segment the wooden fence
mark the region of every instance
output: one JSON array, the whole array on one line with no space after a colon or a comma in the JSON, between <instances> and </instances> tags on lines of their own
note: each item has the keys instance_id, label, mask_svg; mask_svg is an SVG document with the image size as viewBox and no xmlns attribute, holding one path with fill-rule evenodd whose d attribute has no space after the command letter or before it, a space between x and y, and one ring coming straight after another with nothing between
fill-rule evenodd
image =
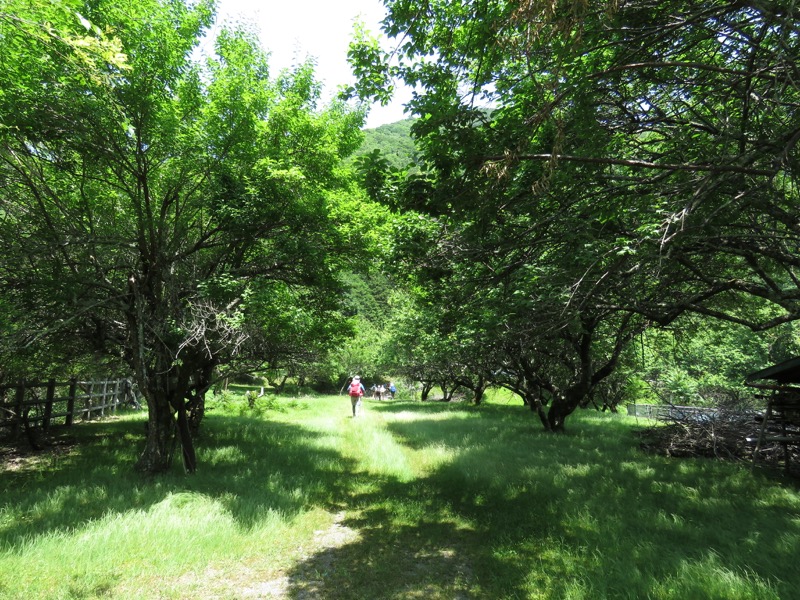
<instances>
[{"instance_id":1,"label":"wooden fence","mask_svg":"<svg viewBox=\"0 0 800 600\"><path fill-rule=\"evenodd\" d=\"M139 408L138 394L134 383L129 379L123 379L99 381L79 381L74 379L67 382L58 382L51 380L44 382L22 382L14 384L0 384L0 429L10 430L12 434L18 433L22 427L36 426L45 432L53 424L62 424L70 426L77 420L85 421L115 413L118 407L128 404Z\"/></svg>"},{"instance_id":2,"label":"wooden fence","mask_svg":"<svg viewBox=\"0 0 800 600\"><path fill-rule=\"evenodd\" d=\"M685 406L669 405L635 404L627 404L627 411L629 415L663 421L703 421L715 418L718 413L717 409Z\"/></svg>"}]
</instances>

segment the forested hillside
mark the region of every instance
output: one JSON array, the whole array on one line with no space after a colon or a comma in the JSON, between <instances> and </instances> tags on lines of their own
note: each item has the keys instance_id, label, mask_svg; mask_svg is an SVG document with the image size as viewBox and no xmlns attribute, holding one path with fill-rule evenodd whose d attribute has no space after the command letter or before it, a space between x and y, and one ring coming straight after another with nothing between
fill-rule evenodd
<instances>
[{"instance_id":1,"label":"forested hillside","mask_svg":"<svg viewBox=\"0 0 800 600\"><path fill-rule=\"evenodd\" d=\"M411 128L416 119L411 118L383 125L373 129L364 130L364 141L350 160L378 150L392 168L401 169L416 161L418 155L411 134Z\"/></svg>"}]
</instances>

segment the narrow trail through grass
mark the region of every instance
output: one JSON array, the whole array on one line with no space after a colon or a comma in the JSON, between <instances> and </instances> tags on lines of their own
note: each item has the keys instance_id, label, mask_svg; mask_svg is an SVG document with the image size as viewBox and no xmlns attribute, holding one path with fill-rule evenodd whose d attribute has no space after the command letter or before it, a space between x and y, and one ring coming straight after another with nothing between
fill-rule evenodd
<instances>
[{"instance_id":1,"label":"narrow trail through grass","mask_svg":"<svg viewBox=\"0 0 800 600\"><path fill-rule=\"evenodd\" d=\"M743 466L704 461L678 461L641 454L635 438L636 421L627 417L586 412L575 416L566 435L548 436L520 406L497 402L478 407L456 404L367 401L363 417L351 419L348 398L336 397L268 400L251 411L238 399L213 399L198 445L200 471L192 477L174 473L145 481L131 470L141 441L142 414L72 429L61 453L42 455L0 470L0 599L154 598L165 599L215 598L362 598L701 599L791 599L800 587L800 495L790 483L770 479Z\"/></svg>"}]
</instances>

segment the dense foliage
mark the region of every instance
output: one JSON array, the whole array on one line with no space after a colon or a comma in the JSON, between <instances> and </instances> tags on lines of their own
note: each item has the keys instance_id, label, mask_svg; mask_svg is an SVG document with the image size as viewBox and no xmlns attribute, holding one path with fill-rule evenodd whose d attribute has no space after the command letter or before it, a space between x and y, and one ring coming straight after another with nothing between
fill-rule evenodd
<instances>
[{"instance_id":1,"label":"dense foliage","mask_svg":"<svg viewBox=\"0 0 800 600\"><path fill-rule=\"evenodd\" d=\"M146 399L150 414L147 445L138 466L149 473L166 469L170 463L176 422L186 468L194 470L195 460L190 430L202 416L204 394L218 369L248 369L313 361L344 335L348 325L338 312L339 270L349 262L348 213L339 207L348 185L339 168L341 158L359 146L363 116L338 103L319 106L320 90L309 62L270 79L266 53L247 30L221 30L211 55L203 65L190 58L214 18L213 3L151 0L126 5L102 1L85 4L66 1L52 4L14 3L0 21L8 34L0 38L0 63L14 66L3 70L0 90L0 279L14 327L4 331L4 348L60 348L73 357L94 352L128 365ZM125 58L112 63L103 55L84 60L84 45L70 42L63 32L80 32L85 25L100 47L120 48Z\"/></svg>"},{"instance_id":2,"label":"dense foliage","mask_svg":"<svg viewBox=\"0 0 800 600\"><path fill-rule=\"evenodd\" d=\"M357 151L353 154L353 158L371 154L377 150L387 162L388 166L398 169L404 169L417 160L417 153L411 133L414 119L406 119L398 122L383 125L373 129L365 129L363 142Z\"/></svg>"},{"instance_id":3,"label":"dense foliage","mask_svg":"<svg viewBox=\"0 0 800 600\"><path fill-rule=\"evenodd\" d=\"M355 91L363 97L385 99L390 77L398 77L417 91L409 107L418 118L412 129L427 173L408 177L394 201L425 215L407 237L407 262L423 289L420 305L440 304L438 326L477 350L466 354L478 358L490 352L501 383L523 395L548 429L559 429L575 407L587 405L623 364L628 344L653 325L668 326L689 312L763 331L800 317L798 194L797 66L800 50L796 28L797 8L783 3L654 2L462 2L394 0L383 29L398 45L388 54L369 38L357 40L350 55L361 80Z\"/></svg>"}]
</instances>

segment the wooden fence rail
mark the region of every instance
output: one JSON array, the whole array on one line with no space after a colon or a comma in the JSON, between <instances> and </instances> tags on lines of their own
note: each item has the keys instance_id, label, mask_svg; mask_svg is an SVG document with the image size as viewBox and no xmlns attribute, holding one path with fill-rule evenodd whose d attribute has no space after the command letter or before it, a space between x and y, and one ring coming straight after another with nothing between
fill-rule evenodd
<instances>
[{"instance_id":1,"label":"wooden fence rail","mask_svg":"<svg viewBox=\"0 0 800 600\"><path fill-rule=\"evenodd\" d=\"M18 433L21 427L36 426L45 431L62 419L64 425L70 426L78 419L86 421L109 414L114 414L119 406L129 404L139 408L138 394L134 383L129 379L122 379L98 381L81 381L75 379L65 382L58 382L51 380L44 382L21 382L13 384L0 384L0 429L7 428L14 434Z\"/></svg>"},{"instance_id":2,"label":"wooden fence rail","mask_svg":"<svg viewBox=\"0 0 800 600\"><path fill-rule=\"evenodd\" d=\"M633 404L627 404L627 413L630 415L663 421L677 421L691 420L701 421L716 417L719 411L713 408L706 408L685 406L669 405Z\"/></svg>"}]
</instances>

